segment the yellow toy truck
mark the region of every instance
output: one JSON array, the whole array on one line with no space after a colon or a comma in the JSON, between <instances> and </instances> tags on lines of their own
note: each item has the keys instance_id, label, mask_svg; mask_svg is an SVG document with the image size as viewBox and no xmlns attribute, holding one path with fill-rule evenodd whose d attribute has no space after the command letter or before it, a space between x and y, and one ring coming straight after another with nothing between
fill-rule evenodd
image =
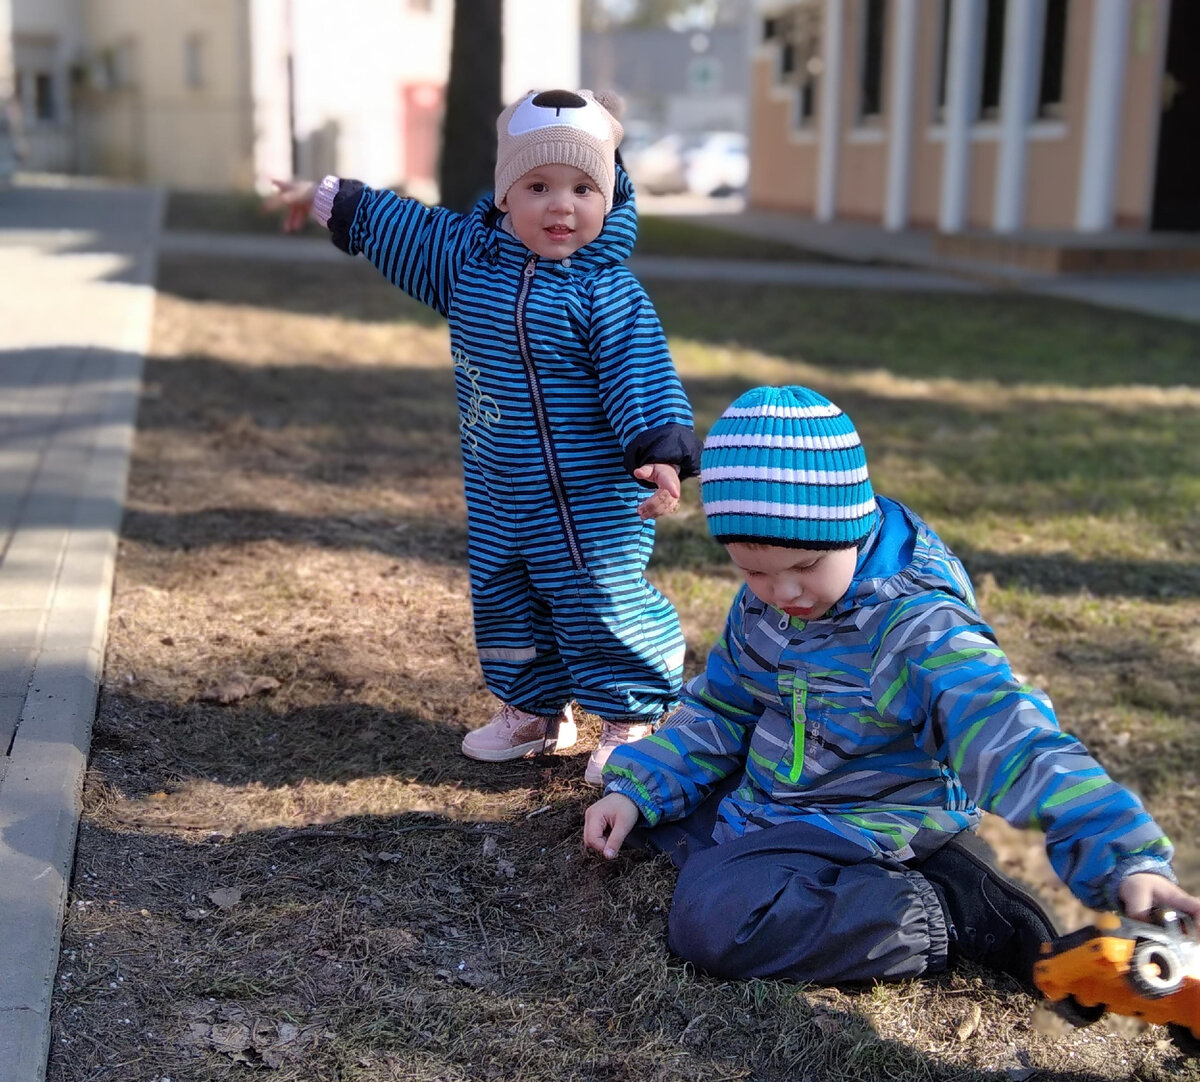
<instances>
[{"instance_id":1,"label":"yellow toy truck","mask_svg":"<svg viewBox=\"0 0 1200 1082\"><path fill-rule=\"evenodd\" d=\"M1194 921L1189 916L1170 910L1153 911L1149 924L1112 913L1102 914L1095 923L1042 945L1042 956L1034 965L1034 982L1060 1014L1075 1025L1086 1025L1099 1019L1106 1010L1167 1026L1175 1045L1186 1055L1200 1056L1200 941Z\"/></svg>"}]
</instances>

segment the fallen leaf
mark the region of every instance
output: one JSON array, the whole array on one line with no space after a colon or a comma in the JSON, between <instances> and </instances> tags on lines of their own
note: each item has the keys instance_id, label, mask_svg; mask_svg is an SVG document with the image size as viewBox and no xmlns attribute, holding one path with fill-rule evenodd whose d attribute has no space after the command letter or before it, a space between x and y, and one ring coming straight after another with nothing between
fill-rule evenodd
<instances>
[{"instance_id":1,"label":"fallen leaf","mask_svg":"<svg viewBox=\"0 0 1200 1082\"><path fill-rule=\"evenodd\" d=\"M495 982L496 978L495 974L487 970L481 970L468 967L458 971L455 975L458 981L470 987L478 988L487 986Z\"/></svg>"},{"instance_id":2,"label":"fallen leaf","mask_svg":"<svg viewBox=\"0 0 1200 1082\"><path fill-rule=\"evenodd\" d=\"M218 1051L228 1053L239 1053L253 1046L249 1027L241 1023L217 1023L212 1026L208 1036L212 1047Z\"/></svg>"},{"instance_id":3,"label":"fallen leaf","mask_svg":"<svg viewBox=\"0 0 1200 1082\"><path fill-rule=\"evenodd\" d=\"M963 1042L969 1039L976 1031L981 1020L981 1008L978 1003L974 1003L969 1010L967 1016L961 1021L956 1030L955 1037L958 1041Z\"/></svg>"},{"instance_id":4,"label":"fallen leaf","mask_svg":"<svg viewBox=\"0 0 1200 1082\"><path fill-rule=\"evenodd\" d=\"M844 1021L824 1011L818 1011L813 1014L812 1022L821 1033L825 1036L829 1036L839 1031L844 1028Z\"/></svg>"},{"instance_id":5,"label":"fallen leaf","mask_svg":"<svg viewBox=\"0 0 1200 1082\"><path fill-rule=\"evenodd\" d=\"M280 685L279 681L273 677L261 675L251 676L240 671L235 671L202 690L198 697L202 701L211 701L226 705L257 694L277 689Z\"/></svg>"},{"instance_id":6,"label":"fallen leaf","mask_svg":"<svg viewBox=\"0 0 1200 1082\"><path fill-rule=\"evenodd\" d=\"M221 909L229 909L239 903L242 897L242 887L219 888L208 893L207 897Z\"/></svg>"}]
</instances>

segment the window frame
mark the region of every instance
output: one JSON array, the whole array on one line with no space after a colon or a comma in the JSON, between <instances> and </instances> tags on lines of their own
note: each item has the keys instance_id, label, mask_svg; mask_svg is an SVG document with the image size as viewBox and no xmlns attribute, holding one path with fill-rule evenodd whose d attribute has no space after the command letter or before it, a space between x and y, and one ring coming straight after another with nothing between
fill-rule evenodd
<instances>
[{"instance_id":1,"label":"window frame","mask_svg":"<svg viewBox=\"0 0 1200 1082\"><path fill-rule=\"evenodd\" d=\"M879 123L886 115L887 104L886 95L887 48L888 17L890 8L888 0L862 0L859 34L858 124L868 126ZM872 28L872 14L877 20L876 26Z\"/></svg>"},{"instance_id":2,"label":"window frame","mask_svg":"<svg viewBox=\"0 0 1200 1082\"><path fill-rule=\"evenodd\" d=\"M1038 79L1038 93L1035 108L1035 117L1039 120L1060 120L1065 114L1068 56L1068 47L1071 13L1070 0L1046 0L1042 38L1042 45ZM1055 44L1052 40L1051 30L1056 8L1061 12L1061 17L1056 20L1057 54L1057 64L1052 70L1057 92L1052 98L1047 83L1048 59Z\"/></svg>"}]
</instances>

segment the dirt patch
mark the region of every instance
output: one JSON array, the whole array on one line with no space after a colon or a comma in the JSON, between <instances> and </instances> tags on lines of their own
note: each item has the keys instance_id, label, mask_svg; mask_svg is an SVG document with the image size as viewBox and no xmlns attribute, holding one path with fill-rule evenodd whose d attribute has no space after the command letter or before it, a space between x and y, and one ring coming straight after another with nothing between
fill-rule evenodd
<instances>
[{"instance_id":1,"label":"dirt patch","mask_svg":"<svg viewBox=\"0 0 1200 1082\"><path fill-rule=\"evenodd\" d=\"M462 734L492 711L470 640L463 508L447 335L370 272L166 259L139 422L75 872L53 1005L51 1082L227 1080L257 1069L281 1080L560 1080L1157 1079L1198 1078L1156 1031L1105 1023L1088 1030L1047 1036L1032 1025L1033 1002L1005 979L966 966L933 980L859 989L818 989L778 982L725 982L700 976L668 954L663 935L674 876L664 863L633 853L609 865L580 851L581 811L595 795L580 780L596 722L586 718L579 750L547 760L484 767L457 753ZM728 600L728 570L682 554L703 552L702 523L693 508L680 516L655 572L681 604L695 668ZM1035 839L991 826L1008 865L1062 895Z\"/></svg>"}]
</instances>

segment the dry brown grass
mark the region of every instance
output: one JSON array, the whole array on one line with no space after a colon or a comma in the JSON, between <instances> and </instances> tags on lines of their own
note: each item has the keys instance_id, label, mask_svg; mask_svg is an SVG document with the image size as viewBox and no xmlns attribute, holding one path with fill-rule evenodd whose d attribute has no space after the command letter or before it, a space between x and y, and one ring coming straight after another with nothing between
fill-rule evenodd
<instances>
[{"instance_id":1,"label":"dry brown grass","mask_svg":"<svg viewBox=\"0 0 1200 1082\"><path fill-rule=\"evenodd\" d=\"M586 748L545 761L485 766L459 756L461 733L492 710L471 646L454 404L444 330L364 268L259 266L167 259L139 423L71 901L55 993L50 1082L225 1080L264 1070L281 1082L419 1080L727 1080L991 1079L1162 1080L1200 1077L1156 1032L1103 1023L1089 1030L1048 1036L1031 1025L1033 1002L1003 978L965 967L933 980L851 990L706 979L668 955L663 935L674 875L660 862L632 853L611 865L585 856L579 844ZM1193 834L1195 780L1192 736L1163 733L1164 755L1184 768L1147 767L1121 741L1104 698L1113 681L1105 630L1053 595L1035 607L1000 567L980 590L1023 665L1055 683L1060 704L1087 718L1115 768L1149 782L1154 809ZM694 670L715 630L734 581L706 544L693 495L665 533L655 573L682 611ZM735 358L694 347L680 361L703 411L716 408L738 384L813 370L765 353ZM1144 646L1125 676L1144 680L1194 642L1195 596L1175 609L1126 602L1125 633L1173 644L1164 661ZM991 826L1011 867L1058 890L1034 839ZM820 377L879 397L915 393L902 379L825 370ZM882 471L894 470L898 447L880 456ZM1006 535L993 530L991 551L998 562ZM1190 710L1196 691L1182 688L1177 705ZM993 391L962 409L995 406Z\"/></svg>"}]
</instances>

